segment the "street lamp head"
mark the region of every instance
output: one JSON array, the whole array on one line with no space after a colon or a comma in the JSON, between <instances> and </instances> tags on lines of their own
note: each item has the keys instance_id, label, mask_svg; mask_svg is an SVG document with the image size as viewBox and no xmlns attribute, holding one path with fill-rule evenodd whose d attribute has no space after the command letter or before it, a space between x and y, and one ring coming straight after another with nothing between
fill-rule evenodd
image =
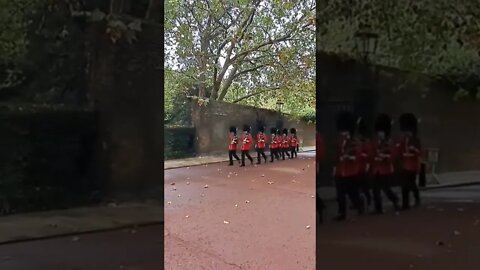
<instances>
[{"instance_id":1,"label":"street lamp head","mask_svg":"<svg viewBox=\"0 0 480 270\"><path fill-rule=\"evenodd\" d=\"M282 102L284 101L278 100L277 99L276 106L277 110L280 112L282 111L284 103Z\"/></svg>"},{"instance_id":2,"label":"street lamp head","mask_svg":"<svg viewBox=\"0 0 480 270\"><path fill-rule=\"evenodd\" d=\"M378 42L378 34L372 32L364 31L358 31L355 35L355 44L356 50L360 53L364 60L368 60L369 55L374 54L376 53Z\"/></svg>"}]
</instances>

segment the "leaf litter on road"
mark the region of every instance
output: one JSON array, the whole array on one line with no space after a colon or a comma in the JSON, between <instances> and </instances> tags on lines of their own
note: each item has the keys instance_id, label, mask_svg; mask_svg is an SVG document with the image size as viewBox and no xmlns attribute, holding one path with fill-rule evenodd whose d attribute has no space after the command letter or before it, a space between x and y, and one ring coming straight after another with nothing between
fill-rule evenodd
<instances>
[{"instance_id":1,"label":"leaf litter on road","mask_svg":"<svg viewBox=\"0 0 480 270\"><path fill-rule=\"evenodd\" d=\"M229 224L231 222L227 221L224 221L224 224Z\"/></svg>"}]
</instances>

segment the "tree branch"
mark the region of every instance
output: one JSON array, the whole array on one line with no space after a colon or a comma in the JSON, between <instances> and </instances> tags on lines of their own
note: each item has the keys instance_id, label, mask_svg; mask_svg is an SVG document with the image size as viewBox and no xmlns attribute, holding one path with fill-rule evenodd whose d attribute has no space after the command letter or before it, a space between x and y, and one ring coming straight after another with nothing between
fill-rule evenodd
<instances>
[{"instance_id":1,"label":"tree branch","mask_svg":"<svg viewBox=\"0 0 480 270\"><path fill-rule=\"evenodd\" d=\"M255 71L267 66L266 64L263 64L256 66L252 68L243 70L237 73L233 76L233 79L235 79L242 75Z\"/></svg>"},{"instance_id":2,"label":"tree branch","mask_svg":"<svg viewBox=\"0 0 480 270\"><path fill-rule=\"evenodd\" d=\"M233 103L237 103L241 101L257 95L267 92L281 89L281 87L273 87L275 88L270 88L258 91L247 95L237 99L232 102Z\"/></svg>"}]
</instances>

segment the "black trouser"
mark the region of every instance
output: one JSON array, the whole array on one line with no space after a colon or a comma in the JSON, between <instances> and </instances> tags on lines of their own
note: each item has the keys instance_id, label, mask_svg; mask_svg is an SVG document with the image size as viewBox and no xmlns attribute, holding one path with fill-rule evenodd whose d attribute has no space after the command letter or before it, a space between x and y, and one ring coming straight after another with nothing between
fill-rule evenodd
<instances>
[{"instance_id":1,"label":"black trouser","mask_svg":"<svg viewBox=\"0 0 480 270\"><path fill-rule=\"evenodd\" d=\"M277 148L273 148L275 149L270 149L271 162L273 162L275 158L278 160L279 160L279 151L278 153L279 149Z\"/></svg>"},{"instance_id":2,"label":"black trouser","mask_svg":"<svg viewBox=\"0 0 480 270\"><path fill-rule=\"evenodd\" d=\"M245 156L249 159L252 164L253 164L253 159L250 155L249 150L242 150L242 153L241 166L245 166Z\"/></svg>"},{"instance_id":3,"label":"black trouser","mask_svg":"<svg viewBox=\"0 0 480 270\"><path fill-rule=\"evenodd\" d=\"M363 201L359 193L358 185L357 181L359 180L355 177L338 177L336 180L336 186L339 217L344 218L346 217L347 207L347 194L355 209L357 209L361 215L364 211L364 206Z\"/></svg>"},{"instance_id":4,"label":"black trouser","mask_svg":"<svg viewBox=\"0 0 480 270\"><path fill-rule=\"evenodd\" d=\"M291 147L290 148L290 152L291 158L297 157L297 153L296 148L295 146Z\"/></svg>"},{"instance_id":5,"label":"black trouser","mask_svg":"<svg viewBox=\"0 0 480 270\"><path fill-rule=\"evenodd\" d=\"M392 175L382 175L376 174L373 179L373 194L375 210L378 214L379 213L383 212L383 208L382 199L381 193L382 191L393 204L396 211L398 208L398 198L392 190L391 185Z\"/></svg>"},{"instance_id":6,"label":"black trouser","mask_svg":"<svg viewBox=\"0 0 480 270\"><path fill-rule=\"evenodd\" d=\"M361 192L365 197L367 205L370 205L372 200L371 189L370 177L366 173L358 177L358 184L359 192Z\"/></svg>"},{"instance_id":7,"label":"black trouser","mask_svg":"<svg viewBox=\"0 0 480 270\"><path fill-rule=\"evenodd\" d=\"M257 164L260 164L261 162L261 157L262 155L265 161L266 164L267 160L267 157L265 153L264 152L264 148L258 148L256 149L257 151Z\"/></svg>"},{"instance_id":8,"label":"black trouser","mask_svg":"<svg viewBox=\"0 0 480 270\"><path fill-rule=\"evenodd\" d=\"M290 158L290 155L288 151L288 148L281 148L282 154L282 159L285 160L285 155L289 157L287 158Z\"/></svg>"},{"instance_id":9,"label":"black trouser","mask_svg":"<svg viewBox=\"0 0 480 270\"><path fill-rule=\"evenodd\" d=\"M240 159L237 154L236 151L237 150L229 150L229 159L230 163L228 164L233 165L233 157L238 161L240 161Z\"/></svg>"},{"instance_id":10,"label":"black trouser","mask_svg":"<svg viewBox=\"0 0 480 270\"><path fill-rule=\"evenodd\" d=\"M417 174L418 173L404 170L399 173L401 173L401 177L402 199L402 206L405 210L406 209L410 208L410 192L412 192L414 196L415 201L415 205L419 206L420 202L420 197L419 190L416 182L416 178Z\"/></svg>"}]
</instances>

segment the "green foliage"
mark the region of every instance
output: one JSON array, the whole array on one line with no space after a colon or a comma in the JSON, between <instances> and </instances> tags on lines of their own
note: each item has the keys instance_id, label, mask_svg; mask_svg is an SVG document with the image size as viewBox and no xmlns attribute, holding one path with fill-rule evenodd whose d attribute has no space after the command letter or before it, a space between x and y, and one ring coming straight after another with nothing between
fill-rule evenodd
<instances>
[{"instance_id":1,"label":"green foliage","mask_svg":"<svg viewBox=\"0 0 480 270\"><path fill-rule=\"evenodd\" d=\"M164 141L165 148L164 153L164 157L166 160L171 159L190 157L194 156L194 142L195 132L194 128L178 127L171 127L167 126L164 133L165 139L164 137L165 143Z\"/></svg>"},{"instance_id":2,"label":"green foliage","mask_svg":"<svg viewBox=\"0 0 480 270\"><path fill-rule=\"evenodd\" d=\"M478 76L480 71L480 38L479 34L480 26L480 2L464 0L454 2L446 0L402 1L369 0L355 1L348 5L343 0L322 1L317 10L317 50L358 57L355 47L355 40L354 35L356 31L366 29L379 34L379 47L372 60L376 63L396 67L401 69L418 71L436 76L454 78L459 82L470 76Z\"/></svg>"},{"instance_id":3,"label":"green foliage","mask_svg":"<svg viewBox=\"0 0 480 270\"><path fill-rule=\"evenodd\" d=\"M168 0L166 4L165 32L167 67L178 71L195 81L199 89L195 95L212 99L233 101L232 95L240 99L238 89L245 89L246 99L255 100L265 91L275 89L286 89L300 81L314 80L315 56L314 32L310 24L314 13L315 1L311 0L293 1L222 1L218 0L204 1L180 1Z\"/></svg>"}]
</instances>

